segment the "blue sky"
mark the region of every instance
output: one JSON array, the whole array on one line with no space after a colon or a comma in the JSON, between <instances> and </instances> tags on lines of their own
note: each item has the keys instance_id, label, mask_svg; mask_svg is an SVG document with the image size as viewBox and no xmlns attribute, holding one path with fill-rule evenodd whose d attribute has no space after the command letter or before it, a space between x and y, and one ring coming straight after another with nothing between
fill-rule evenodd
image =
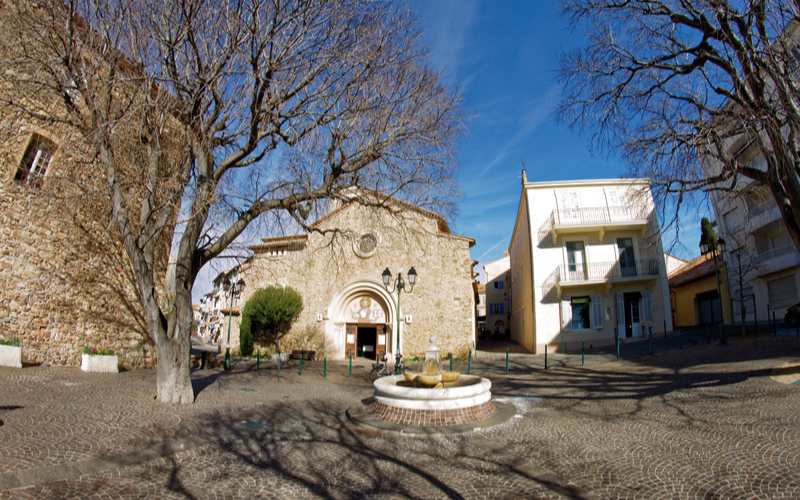
<instances>
[{"instance_id":1,"label":"blue sky","mask_svg":"<svg viewBox=\"0 0 800 500\"><path fill-rule=\"evenodd\" d=\"M483 264L501 258L510 241L521 192L521 169L524 161L529 181L613 178L627 175L627 165L602 153L593 155L588 148L588 137L582 137L556 122L552 114L561 96L561 87L556 80L557 56L562 49L569 49L581 44L582 32L572 33L560 17L558 1L524 0L406 0L407 4L419 14L424 32L424 43L431 49L431 65L444 72L447 83L461 87L467 112L471 117L468 136L458 145L459 179L463 194L457 219L450 224L453 232L476 238L476 244L472 249L472 258L480 262L476 269L482 273ZM665 239L665 248L680 258L690 258L699 255L699 219L704 215L694 212L683 221L687 229L680 234L682 246L671 246L675 231L669 231Z\"/></svg>"},{"instance_id":2,"label":"blue sky","mask_svg":"<svg viewBox=\"0 0 800 500\"><path fill-rule=\"evenodd\" d=\"M463 195L456 220L450 221L451 231L477 240L470 253L483 280L483 264L500 259L509 245L521 193L521 169L524 161L529 181L614 178L626 175L628 166L601 153L593 156L588 149L588 138L579 136L555 121L553 113L562 92L556 78L557 57L560 51L578 46L582 41L581 32L571 33L560 16L558 2L553 0L404 0L419 16L424 32L423 41L431 50L431 65L443 73L448 83L461 88L467 113L471 117L468 136L458 145L459 179ZM673 245L675 230L669 230L664 240L664 250L687 260L698 255L700 218L709 214L695 211L683 217L684 230L680 234L680 245ZM195 302L211 288L211 280L223 269L231 268L232 261L212 262L201 271L193 291Z\"/></svg>"}]
</instances>

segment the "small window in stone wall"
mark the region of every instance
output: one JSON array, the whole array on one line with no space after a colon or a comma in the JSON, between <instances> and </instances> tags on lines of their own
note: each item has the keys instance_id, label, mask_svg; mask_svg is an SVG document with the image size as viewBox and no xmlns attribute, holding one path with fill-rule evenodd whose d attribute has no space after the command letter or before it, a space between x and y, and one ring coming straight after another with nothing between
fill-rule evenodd
<instances>
[{"instance_id":1,"label":"small window in stone wall","mask_svg":"<svg viewBox=\"0 0 800 500\"><path fill-rule=\"evenodd\" d=\"M354 243L354 250L357 255L364 258L374 255L377 250L379 241L377 235L372 232L367 232L360 235Z\"/></svg>"},{"instance_id":2,"label":"small window in stone wall","mask_svg":"<svg viewBox=\"0 0 800 500\"><path fill-rule=\"evenodd\" d=\"M29 143L23 156L15 176L15 181L21 184L27 185L35 187L40 187L50 162L57 148L55 144L41 136L34 134Z\"/></svg>"}]
</instances>

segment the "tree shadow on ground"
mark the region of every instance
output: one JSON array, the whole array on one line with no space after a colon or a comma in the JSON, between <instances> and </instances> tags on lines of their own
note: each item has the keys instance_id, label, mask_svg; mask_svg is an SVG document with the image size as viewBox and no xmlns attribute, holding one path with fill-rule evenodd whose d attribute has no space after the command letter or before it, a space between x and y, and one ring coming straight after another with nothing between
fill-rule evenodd
<instances>
[{"instance_id":1,"label":"tree shadow on ground","mask_svg":"<svg viewBox=\"0 0 800 500\"><path fill-rule=\"evenodd\" d=\"M604 401L623 400L636 402L626 408L620 406L612 410L621 413L637 412L642 403L651 398L659 398L662 402L671 394L673 398L682 391L700 390L706 398L721 397L727 399L733 397L724 393L724 387L754 379L768 377L775 365L781 363L787 354L800 349L800 341L766 337L720 346L716 345L698 346L693 349L625 360L624 364L609 362L580 367L563 364L546 370L533 370L521 360L512 365L509 375L493 377L493 395L517 397L524 395L539 396L563 410L594 411L588 407Z\"/></svg>"},{"instance_id":2,"label":"tree shadow on ground","mask_svg":"<svg viewBox=\"0 0 800 500\"><path fill-rule=\"evenodd\" d=\"M209 415L204 425L209 442L214 443L226 462L236 463L236 473L208 478L209 484L194 481L193 471L174 459L169 470L162 473L170 490L194 499L204 493L241 491L245 486L250 488L249 495L256 497L265 494L287 496L301 492L322 498L368 498L378 496L415 499L440 497L462 499L482 494L496 498L511 497L542 498L552 496L552 492L567 493L568 498L582 498L579 493L564 490L564 486L551 478L537 480L520 473L498 455L487 453L472 444L469 437L418 438L383 432L354 425L347 418L341 403L314 400L305 402L296 401L233 415ZM279 491L267 490L267 485L277 485ZM221 460L215 455L208 459Z\"/></svg>"}]
</instances>

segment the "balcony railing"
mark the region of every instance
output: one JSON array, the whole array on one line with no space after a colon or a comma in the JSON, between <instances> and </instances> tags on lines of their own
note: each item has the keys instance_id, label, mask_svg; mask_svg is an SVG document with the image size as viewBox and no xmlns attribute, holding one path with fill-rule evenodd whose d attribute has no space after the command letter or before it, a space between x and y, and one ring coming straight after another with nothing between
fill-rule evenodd
<instances>
[{"instance_id":1,"label":"balcony railing","mask_svg":"<svg viewBox=\"0 0 800 500\"><path fill-rule=\"evenodd\" d=\"M565 269L563 265L556 268L543 283L543 292L546 296L554 286L572 285L587 283L607 282L635 278L651 278L659 275L659 264L657 259L640 259L624 265L620 262L603 262L599 263L570 265Z\"/></svg>"},{"instance_id":2,"label":"balcony railing","mask_svg":"<svg viewBox=\"0 0 800 500\"><path fill-rule=\"evenodd\" d=\"M763 263L778 257L780 257L797 251L793 244L785 244L778 247L772 249L768 251L762 252L758 254L758 262Z\"/></svg>"},{"instance_id":3,"label":"balcony railing","mask_svg":"<svg viewBox=\"0 0 800 500\"><path fill-rule=\"evenodd\" d=\"M632 206L602 207L595 207L560 209L553 210L548 218L539 229L538 234L540 243L555 227L580 226L596 226L609 224L642 221L647 219L643 206Z\"/></svg>"}]
</instances>

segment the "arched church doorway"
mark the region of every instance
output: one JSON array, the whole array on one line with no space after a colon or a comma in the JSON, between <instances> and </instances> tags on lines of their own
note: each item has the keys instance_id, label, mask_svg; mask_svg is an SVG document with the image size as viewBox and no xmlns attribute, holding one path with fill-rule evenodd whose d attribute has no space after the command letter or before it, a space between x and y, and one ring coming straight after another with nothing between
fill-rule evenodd
<instances>
[{"instance_id":1,"label":"arched church doorway","mask_svg":"<svg viewBox=\"0 0 800 500\"><path fill-rule=\"evenodd\" d=\"M332 315L335 325L335 344L340 347L344 359L352 358L363 358L375 360L392 351L393 345L391 322L393 318L393 311L388 302L389 297L381 287L374 283L357 283L349 286L340 292L331 305Z\"/></svg>"}]
</instances>

